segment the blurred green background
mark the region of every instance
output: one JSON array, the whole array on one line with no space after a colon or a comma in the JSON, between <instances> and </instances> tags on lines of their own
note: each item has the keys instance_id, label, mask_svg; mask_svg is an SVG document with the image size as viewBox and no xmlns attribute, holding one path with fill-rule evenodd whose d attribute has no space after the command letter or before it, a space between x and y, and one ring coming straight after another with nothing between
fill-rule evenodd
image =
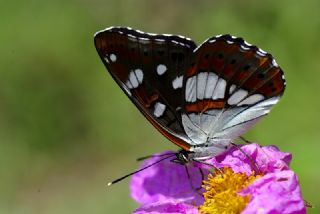
<instances>
[{"instance_id":1,"label":"blurred green background","mask_svg":"<svg viewBox=\"0 0 320 214\"><path fill-rule=\"evenodd\" d=\"M320 125L319 115L320 53L320 0L295 1L291 0L249 1L201 1L167 0L157 1L143 0L131 1L73 0L65 1L61 0L51 1L30 0L28 1L2 1L0 9L0 73L0 213L38 214L75 213L79 214L96 213L129 213L137 206L129 195L128 180L111 187L106 187L107 182L135 169L138 165L135 158L176 147L170 143L147 122L107 73L95 50L93 43L93 34L97 31L113 25L129 26L148 32L180 34L193 38L198 44L208 37L222 33L228 33L239 36L273 54L285 72L288 87L282 100L269 115L249 132L245 137L263 144L276 144L283 150L293 153L292 167L299 175L304 198L317 208L309 209L309 213L320 213L319 129Z\"/></svg>"}]
</instances>

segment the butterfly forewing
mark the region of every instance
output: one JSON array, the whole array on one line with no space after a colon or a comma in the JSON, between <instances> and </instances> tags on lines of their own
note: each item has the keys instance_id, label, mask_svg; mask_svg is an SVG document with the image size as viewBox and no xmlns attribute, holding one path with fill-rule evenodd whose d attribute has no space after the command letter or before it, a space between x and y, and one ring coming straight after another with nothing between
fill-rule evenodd
<instances>
[{"instance_id":1,"label":"butterfly forewing","mask_svg":"<svg viewBox=\"0 0 320 214\"><path fill-rule=\"evenodd\" d=\"M192 40L179 36L149 34L127 28L115 27L99 32L95 35L95 46L103 62L115 80L152 124L163 134L176 144L185 149L188 149L188 137L185 132L181 120L181 110L184 104L184 101L182 88L184 72L192 56L192 53L196 46Z\"/></svg>"}]
</instances>

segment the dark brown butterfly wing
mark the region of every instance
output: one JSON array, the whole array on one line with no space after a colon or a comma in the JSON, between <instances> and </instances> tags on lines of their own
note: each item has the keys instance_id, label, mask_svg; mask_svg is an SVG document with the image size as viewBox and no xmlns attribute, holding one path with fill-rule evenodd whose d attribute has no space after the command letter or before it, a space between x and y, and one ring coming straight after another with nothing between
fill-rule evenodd
<instances>
[{"instance_id":1,"label":"dark brown butterfly wing","mask_svg":"<svg viewBox=\"0 0 320 214\"><path fill-rule=\"evenodd\" d=\"M184 105L184 101L182 87L184 73L196 46L194 42L189 39L180 36L148 34L128 28L117 27L113 27L97 33L94 39L95 45L101 59L115 80L138 108L151 123L163 134L174 143L184 149L189 150L188 138L181 122L181 114L180 112Z\"/></svg>"}]
</instances>

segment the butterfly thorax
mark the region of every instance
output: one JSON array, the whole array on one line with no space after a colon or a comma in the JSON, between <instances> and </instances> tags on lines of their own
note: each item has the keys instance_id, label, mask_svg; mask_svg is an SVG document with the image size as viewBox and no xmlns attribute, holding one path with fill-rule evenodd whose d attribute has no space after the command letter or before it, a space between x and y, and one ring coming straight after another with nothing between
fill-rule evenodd
<instances>
[{"instance_id":1,"label":"butterfly thorax","mask_svg":"<svg viewBox=\"0 0 320 214\"><path fill-rule=\"evenodd\" d=\"M205 160L219 155L223 153L228 150L231 146L231 141L229 140L221 140L223 141L218 141L214 143L209 143L197 145L190 147L190 151L193 152L191 157L190 158L197 160Z\"/></svg>"},{"instance_id":2,"label":"butterfly thorax","mask_svg":"<svg viewBox=\"0 0 320 214\"><path fill-rule=\"evenodd\" d=\"M183 165L188 163L191 161L204 161L208 159L212 158L221 154L228 150L231 146L231 141L229 140L230 141L225 140L225 141L216 142L215 144L210 144L208 143L190 147L190 151L184 150L180 150L180 151L176 153L176 158L172 160L172 161L176 163L183 164Z\"/></svg>"}]
</instances>

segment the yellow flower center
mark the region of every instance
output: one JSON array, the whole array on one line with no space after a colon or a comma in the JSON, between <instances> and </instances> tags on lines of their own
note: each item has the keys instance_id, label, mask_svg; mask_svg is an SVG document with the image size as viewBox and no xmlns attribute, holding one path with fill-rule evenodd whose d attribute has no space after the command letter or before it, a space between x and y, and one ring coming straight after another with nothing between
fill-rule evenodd
<instances>
[{"instance_id":1,"label":"yellow flower center","mask_svg":"<svg viewBox=\"0 0 320 214\"><path fill-rule=\"evenodd\" d=\"M203 194L205 199L204 204L199 207L200 213L205 214L236 214L240 213L244 210L250 199L251 195L240 195L237 193L256 179L263 175L256 175L252 173L253 175L248 176L244 173L236 173L232 171L232 169L226 167L220 171L216 170L214 174L209 174L208 179L203 181L204 183L203 188L207 191Z\"/></svg>"}]
</instances>

